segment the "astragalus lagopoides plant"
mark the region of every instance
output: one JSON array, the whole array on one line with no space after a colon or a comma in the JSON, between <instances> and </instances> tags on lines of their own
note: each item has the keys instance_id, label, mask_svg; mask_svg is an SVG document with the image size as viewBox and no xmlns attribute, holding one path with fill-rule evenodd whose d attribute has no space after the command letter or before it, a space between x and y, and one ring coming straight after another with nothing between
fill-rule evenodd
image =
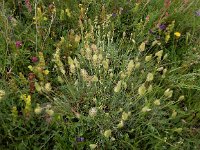
<instances>
[{"instance_id":1,"label":"astragalus lagopoides plant","mask_svg":"<svg viewBox=\"0 0 200 150\"><path fill-rule=\"evenodd\" d=\"M147 142L146 146L154 144L159 147L162 146L174 146L172 147L180 146L184 140L181 136L184 129L180 120L182 111L176 104L184 100L184 96L179 94L179 96L173 96L177 89L172 89L166 83L168 69L165 64L167 60L167 54L162 49L152 52L148 51L147 41L136 44L135 39L128 39L133 42L133 49L127 51L122 49L120 46L113 43L113 36L114 32L109 32L106 34L101 32L101 26L94 27L89 33L82 32L82 40L78 39L79 45L76 55L67 57L67 64L64 64L61 59L61 49L57 46L53 59L58 75L57 80L59 84L52 95L56 111L67 118L77 118L78 122L77 129L72 136L81 136L88 140L88 145L96 147L123 147L125 146L131 148L141 147L142 142ZM160 45L159 41L153 41L152 45ZM180 138L173 136L175 134L180 134ZM70 130L70 126L66 127ZM124 38L126 36L124 32ZM66 65L68 66L66 70Z\"/></svg>"}]
</instances>

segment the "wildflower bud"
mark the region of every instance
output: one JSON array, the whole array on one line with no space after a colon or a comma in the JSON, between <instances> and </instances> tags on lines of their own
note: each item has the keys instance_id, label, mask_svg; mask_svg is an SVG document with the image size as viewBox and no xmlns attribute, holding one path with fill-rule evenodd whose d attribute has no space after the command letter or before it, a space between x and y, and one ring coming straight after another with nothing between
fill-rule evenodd
<instances>
[{"instance_id":1,"label":"wildflower bud","mask_svg":"<svg viewBox=\"0 0 200 150\"><path fill-rule=\"evenodd\" d=\"M93 51L97 51L97 47L94 43L93 45L92 43L91 48Z\"/></svg>"},{"instance_id":2,"label":"wildflower bud","mask_svg":"<svg viewBox=\"0 0 200 150\"><path fill-rule=\"evenodd\" d=\"M122 115L122 120L126 121L127 120L129 115L127 114L129 113L123 112Z\"/></svg>"},{"instance_id":3,"label":"wildflower bud","mask_svg":"<svg viewBox=\"0 0 200 150\"><path fill-rule=\"evenodd\" d=\"M46 92L50 92L52 89L51 84L50 83L46 83L45 86L45 90Z\"/></svg>"},{"instance_id":4,"label":"wildflower bud","mask_svg":"<svg viewBox=\"0 0 200 150\"><path fill-rule=\"evenodd\" d=\"M16 41L16 43L15 44L17 48L20 48L22 46L22 42L20 41Z\"/></svg>"},{"instance_id":5,"label":"wildflower bud","mask_svg":"<svg viewBox=\"0 0 200 150\"><path fill-rule=\"evenodd\" d=\"M58 76L57 79L59 83L63 83L64 82L61 76Z\"/></svg>"},{"instance_id":6,"label":"wildflower bud","mask_svg":"<svg viewBox=\"0 0 200 150\"><path fill-rule=\"evenodd\" d=\"M160 41L156 40L152 42L152 46L154 46Z\"/></svg>"},{"instance_id":7,"label":"wildflower bud","mask_svg":"<svg viewBox=\"0 0 200 150\"><path fill-rule=\"evenodd\" d=\"M140 52L143 52L145 49L145 42L142 42L138 49L139 49Z\"/></svg>"},{"instance_id":8,"label":"wildflower bud","mask_svg":"<svg viewBox=\"0 0 200 150\"><path fill-rule=\"evenodd\" d=\"M80 68L80 64L78 60L75 58L74 60L74 64L76 68Z\"/></svg>"},{"instance_id":9,"label":"wildflower bud","mask_svg":"<svg viewBox=\"0 0 200 150\"><path fill-rule=\"evenodd\" d=\"M160 61L163 54L163 50L158 51L156 54L155 52L155 56L157 56L157 60Z\"/></svg>"},{"instance_id":10,"label":"wildflower bud","mask_svg":"<svg viewBox=\"0 0 200 150\"><path fill-rule=\"evenodd\" d=\"M181 133L183 129L181 128L175 128L174 131L178 133Z\"/></svg>"},{"instance_id":11,"label":"wildflower bud","mask_svg":"<svg viewBox=\"0 0 200 150\"><path fill-rule=\"evenodd\" d=\"M74 63L74 62L70 56L68 58L68 64L71 65Z\"/></svg>"},{"instance_id":12,"label":"wildflower bud","mask_svg":"<svg viewBox=\"0 0 200 150\"><path fill-rule=\"evenodd\" d=\"M93 62L95 66L96 65L98 60L98 56L95 54L94 53L92 60L93 58Z\"/></svg>"},{"instance_id":13,"label":"wildflower bud","mask_svg":"<svg viewBox=\"0 0 200 150\"><path fill-rule=\"evenodd\" d=\"M88 74L86 70L85 69L81 69L81 76L84 78L82 79L86 81L88 77Z\"/></svg>"},{"instance_id":14,"label":"wildflower bud","mask_svg":"<svg viewBox=\"0 0 200 150\"><path fill-rule=\"evenodd\" d=\"M142 108L142 112L148 112L152 110L147 106L146 106Z\"/></svg>"},{"instance_id":15,"label":"wildflower bud","mask_svg":"<svg viewBox=\"0 0 200 150\"><path fill-rule=\"evenodd\" d=\"M42 72L46 75L50 74L49 73L49 70L45 70Z\"/></svg>"},{"instance_id":16,"label":"wildflower bud","mask_svg":"<svg viewBox=\"0 0 200 150\"><path fill-rule=\"evenodd\" d=\"M173 91L168 88L164 93L164 96L168 97L166 98L171 98L173 93Z\"/></svg>"},{"instance_id":17,"label":"wildflower bud","mask_svg":"<svg viewBox=\"0 0 200 150\"><path fill-rule=\"evenodd\" d=\"M149 55L145 57L145 61L147 62L151 61L152 57L152 54Z\"/></svg>"},{"instance_id":18,"label":"wildflower bud","mask_svg":"<svg viewBox=\"0 0 200 150\"><path fill-rule=\"evenodd\" d=\"M97 82L98 80L98 78L95 74L92 78L93 83L94 82Z\"/></svg>"},{"instance_id":19,"label":"wildflower bud","mask_svg":"<svg viewBox=\"0 0 200 150\"><path fill-rule=\"evenodd\" d=\"M110 73L110 78L113 78L114 74L112 73Z\"/></svg>"},{"instance_id":20,"label":"wildflower bud","mask_svg":"<svg viewBox=\"0 0 200 150\"><path fill-rule=\"evenodd\" d=\"M1 90L0 91L0 101L5 95L5 91Z\"/></svg>"},{"instance_id":21,"label":"wildflower bud","mask_svg":"<svg viewBox=\"0 0 200 150\"><path fill-rule=\"evenodd\" d=\"M97 109L94 107L90 109L89 112L89 116L91 117L95 117L97 113Z\"/></svg>"},{"instance_id":22,"label":"wildflower bud","mask_svg":"<svg viewBox=\"0 0 200 150\"><path fill-rule=\"evenodd\" d=\"M70 67L70 71L73 75L75 73L76 69L75 65L73 64L72 64L68 67Z\"/></svg>"},{"instance_id":23,"label":"wildflower bud","mask_svg":"<svg viewBox=\"0 0 200 150\"><path fill-rule=\"evenodd\" d=\"M33 63L37 62L38 60L38 58L36 57L32 57L31 60Z\"/></svg>"},{"instance_id":24,"label":"wildflower bud","mask_svg":"<svg viewBox=\"0 0 200 150\"><path fill-rule=\"evenodd\" d=\"M75 42L78 43L80 42L81 37L79 35L75 35Z\"/></svg>"},{"instance_id":25,"label":"wildflower bud","mask_svg":"<svg viewBox=\"0 0 200 150\"><path fill-rule=\"evenodd\" d=\"M163 56L163 60L165 60L168 56L168 54L166 54Z\"/></svg>"},{"instance_id":26,"label":"wildflower bud","mask_svg":"<svg viewBox=\"0 0 200 150\"><path fill-rule=\"evenodd\" d=\"M178 99L178 101L181 101L185 99L184 95L181 95Z\"/></svg>"},{"instance_id":27,"label":"wildflower bud","mask_svg":"<svg viewBox=\"0 0 200 150\"><path fill-rule=\"evenodd\" d=\"M120 81L119 80L117 84L114 88L114 92L118 93L121 89L121 86L122 82Z\"/></svg>"},{"instance_id":28,"label":"wildflower bud","mask_svg":"<svg viewBox=\"0 0 200 150\"><path fill-rule=\"evenodd\" d=\"M38 93L42 92L42 87L37 83L39 82L35 82L35 85L36 91L40 92Z\"/></svg>"},{"instance_id":29,"label":"wildflower bud","mask_svg":"<svg viewBox=\"0 0 200 150\"><path fill-rule=\"evenodd\" d=\"M138 92L138 93L141 97L142 96L146 93L146 88L144 84L143 84L139 87Z\"/></svg>"},{"instance_id":30,"label":"wildflower bud","mask_svg":"<svg viewBox=\"0 0 200 150\"><path fill-rule=\"evenodd\" d=\"M152 84L150 84L147 90L149 92L150 92L154 89L153 88Z\"/></svg>"},{"instance_id":31,"label":"wildflower bud","mask_svg":"<svg viewBox=\"0 0 200 150\"><path fill-rule=\"evenodd\" d=\"M171 116L173 118L175 118L177 115L177 113L174 109Z\"/></svg>"},{"instance_id":32,"label":"wildflower bud","mask_svg":"<svg viewBox=\"0 0 200 150\"><path fill-rule=\"evenodd\" d=\"M36 115L37 114L40 114L42 110L42 109L39 105L38 103L37 106L34 111Z\"/></svg>"},{"instance_id":33,"label":"wildflower bud","mask_svg":"<svg viewBox=\"0 0 200 150\"><path fill-rule=\"evenodd\" d=\"M170 35L168 33L165 37L165 41L167 44L170 38Z\"/></svg>"},{"instance_id":34,"label":"wildflower bud","mask_svg":"<svg viewBox=\"0 0 200 150\"><path fill-rule=\"evenodd\" d=\"M121 71L120 74L120 78L123 79L127 76L126 75L125 73Z\"/></svg>"},{"instance_id":35,"label":"wildflower bud","mask_svg":"<svg viewBox=\"0 0 200 150\"><path fill-rule=\"evenodd\" d=\"M96 144L90 144L89 146L91 150L95 149L97 146Z\"/></svg>"},{"instance_id":36,"label":"wildflower bud","mask_svg":"<svg viewBox=\"0 0 200 150\"><path fill-rule=\"evenodd\" d=\"M119 124L118 123L117 128L123 128L124 127L124 123L122 119Z\"/></svg>"},{"instance_id":37,"label":"wildflower bud","mask_svg":"<svg viewBox=\"0 0 200 150\"><path fill-rule=\"evenodd\" d=\"M137 70L140 66L140 62L136 62L135 67Z\"/></svg>"},{"instance_id":38,"label":"wildflower bud","mask_svg":"<svg viewBox=\"0 0 200 150\"><path fill-rule=\"evenodd\" d=\"M109 66L109 60L107 59L103 61L102 64L105 70L108 70Z\"/></svg>"},{"instance_id":39,"label":"wildflower bud","mask_svg":"<svg viewBox=\"0 0 200 150\"><path fill-rule=\"evenodd\" d=\"M148 82L153 80L154 79L154 75L152 73L148 73L147 76L146 82L147 80Z\"/></svg>"},{"instance_id":40,"label":"wildflower bud","mask_svg":"<svg viewBox=\"0 0 200 150\"><path fill-rule=\"evenodd\" d=\"M30 70L31 71L33 71L33 68L30 64L28 67Z\"/></svg>"},{"instance_id":41,"label":"wildflower bud","mask_svg":"<svg viewBox=\"0 0 200 150\"><path fill-rule=\"evenodd\" d=\"M163 71L162 78L165 78L167 70L166 67Z\"/></svg>"},{"instance_id":42,"label":"wildflower bud","mask_svg":"<svg viewBox=\"0 0 200 150\"><path fill-rule=\"evenodd\" d=\"M84 57L85 56L85 52L83 48L81 48L80 51L81 56Z\"/></svg>"},{"instance_id":43,"label":"wildflower bud","mask_svg":"<svg viewBox=\"0 0 200 150\"><path fill-rule=\"evenodd\" d=\"M157 69L157 71L161 71L165 68L163 67L161 67Z\"/></svg>"},{"instance_id":44,"label":"wildflower bud","mask_svg":"<svg viewBox=\"0 0 200 150\"><path fill-rule=\"evenodd\" d=\"M100 53L98 57L99 61L102 61L103 59L102 53L101 55Z\"/></svg>"},{"instance_id":45,"label":"wildflower bud","mask_svg":"<svg viewBox=\"0 0 200 150\"><path fill-rule=\"evenodd\" d=\"M130 75L134 67L134 63L133 60L130 60L130 61L127 67L127 71L128 75Z\"/></svg>"},{"instance_id":46,"label":"wildflower bud","mask_svg":"<svg viewBox=\"0 0 200 150\"><path fill-rule=\"evenodd\" d=\"M159 106L160 104L160 100L158 99L157 98L154 102L155 105Z\"/></svg>"},{"instance_id":47,"label":"wildflower bud","mask_svg":"<svg viewBox=\"0 0 200 150\"><path fill-rule=\"evenodd\" d=\"M54 113L54 111L50 109L46 109L46 113L50 116L52 116Z\"/></svg>"},{"instance_id":48,"label":"wildflower bud","mask_svg":"<svg viewBox=\"0 0 200 150\"><path fill-rule=\"evenodd\" d=\"M112 131L109 129L110 130L106 130L104 133L104 135L107 139L108 138L111 136Z\"/></svg>"},{"instance_id":49,"label":"wildflower bud","mask_svg":"<svg viewBox=\"0 0 200 150\"><path fill-rule=\"evenodd\" d=\"M90 48L86 48L86 52L85 50L86 54L86 58L89 60L91 60L92 54L92 52Z\"/></svg>"},{"instance_id":50,"label":"wildflower bud","mask_svg":"<svg viewBox=\"0 0 200 150\"><path fill-rule=\"evenodd\" d=\"M71 17L70 9L68 8L66 8L65 11L66 12L68 17Z\"/></svg>"}]
</instances>

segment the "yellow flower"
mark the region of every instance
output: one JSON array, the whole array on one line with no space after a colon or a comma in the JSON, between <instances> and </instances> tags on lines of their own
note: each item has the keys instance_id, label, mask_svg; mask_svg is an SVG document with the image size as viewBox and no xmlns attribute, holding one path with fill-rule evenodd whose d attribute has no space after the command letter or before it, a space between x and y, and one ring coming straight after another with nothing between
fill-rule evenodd
<instances>
[{"instance_id":1,"label":"yellow flower","mask_svg":"<svg viewBox=\"0 0 200 150\"><path fill-rule=\"evenodd\" d=\"M181 35L181 33L179 32L175 32L174 34L178 39Z\"/></svg>"}]
</instances>

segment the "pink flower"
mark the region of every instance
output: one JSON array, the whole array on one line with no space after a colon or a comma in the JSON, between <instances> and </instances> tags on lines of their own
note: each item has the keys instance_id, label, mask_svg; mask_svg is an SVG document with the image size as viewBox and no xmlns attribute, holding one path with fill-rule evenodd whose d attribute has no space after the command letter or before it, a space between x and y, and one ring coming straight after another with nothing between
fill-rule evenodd
<instances>
[{"instance_id":1,"label":"pink flower","mask_svg":"<svg viewBox=\"0 0 200 150\"><path fill-rule=\"evenodd\" d=\"M20 41L16 41L16 43L15 44L17 48L20 48L22 46L22 42Z\"/></svg>"},{"instance_id":2,"label":"pink flower","mask_svg":"<svg viewBox=\"0 0 200 150\"><path fill-rule=\"evenodd\" d=\"M30 13L32 10L32 9L31 5L30 0L25 0L25 3L28 10Z\"/></svg>"},{"instance_id":3,"label":"pink flower","mask_svg":"<svg viewBox=\"0 0 200 150\"><path fill-rule=\"evenodd\" d=\"M36 57L32 57L31 59L33 63L37 62L38 60L38 58Z\"/></svg>"}]
</instances>

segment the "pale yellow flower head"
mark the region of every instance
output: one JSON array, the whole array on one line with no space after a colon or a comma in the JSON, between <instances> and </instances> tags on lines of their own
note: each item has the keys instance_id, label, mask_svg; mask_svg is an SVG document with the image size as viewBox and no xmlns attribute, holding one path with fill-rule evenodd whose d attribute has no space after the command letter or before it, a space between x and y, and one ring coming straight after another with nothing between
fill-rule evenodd
<instances>
[{"instance_id":1,"label":"pale yellow flower head","mask_svg":"<svg viewBox=\"0 0 200 150\"><path fill-rule=\"evenodd\" d=\"M89 146L91 150L95 149L97 146L96 144L90 144Z\"/></svg>"},{"instance_id":2,"label":"pale yellow flower head","mask_svg":"<svg viewBox=\"0 0 200 150\"><path fill-rule=\"evenodd\" d=\"M146 88L144 84L142 84L138 89L138 93L141 97L142 96L146 93Z\"/></svg>"},{"instance_id":3,"label":"pale yellow flower head","mask_svg":"<svg viewBox=\"0 0 200 150\"><path fill-rule=\"evenodd\" d=\"M146 82L147 81L152 81L154 79L154 75L152 73L148 73L147 76Z\"/></svg>"},{"instance_id":4,"label":"pale yellow flower head","mask_svg":"<svg viewBox=\"0 0 200 150\"><path fill-rule=\"evenodd\" d=\"M112 132L110 129L108 131L107 129L104 133L104 135L107 139L108 138L111 136Z\"/></svg>"},{"instance_id":5,"label":"pale yellow flower head","mask_svg":"<svg viewBox=\"0 0 200 150\"><path fill-rule=\"evenodd\" d=\"M148 112L152 110L147 106L146 106L142 108L142 112Z\"/></svg>"},{"instance_id":6,"label":"pale yellow flower head","mask_svg":"<svg viewBox=\"0 0 200 150\"><path fill-rule=\"evenodd\" d=\"M121 87L122 81L118 81L117 85L114 87L114 92L118 93L121 89Z\"/></svg>"},{"instance_id":7,"label":"pale yellow flower head","mask_svg":"<svg viewBox=\"0 0 200 150\"><path fill-rule=\"evenodd\" d=\"M5 95L5 91L4 90L0 90L0 101Z\"/></svg>"}]
</instances>

